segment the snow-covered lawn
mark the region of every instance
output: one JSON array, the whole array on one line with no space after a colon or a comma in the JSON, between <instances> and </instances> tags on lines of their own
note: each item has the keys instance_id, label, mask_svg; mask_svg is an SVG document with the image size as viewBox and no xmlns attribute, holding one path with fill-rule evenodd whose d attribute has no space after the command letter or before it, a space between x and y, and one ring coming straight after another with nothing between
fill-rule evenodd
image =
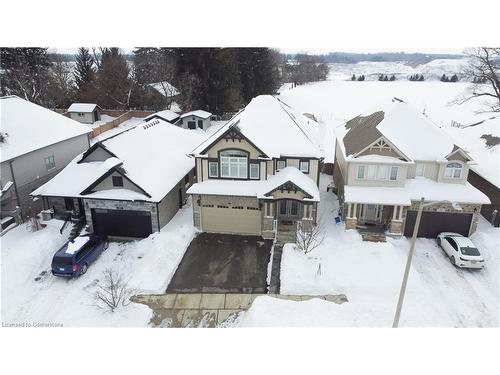
<instances>
[{"instance_id":1,"label":"snow-covered lawn","mask_svg":"<svg viewBox=\"0 0 500 375\"><path fill-rule=\"evenodd\" d=\"M326 238L322 246L305 255L295 250L294 245L286 245L283 254L281 268L281 294L310 294L315 295L344 293L350 302L339 305L319 300L300 302L278 300L267 297L257 299L249 311L240 318L239 325L244 326L391 326L410 242L407 238L395 239L388 238L386 243L363 242L355 230L344 230L343 225L334 224L334 216L339 205L334 194L325 192L330 177L322 174L320 212L325 230ZM491 227L483 218L476 233L471 238L481 250L485 258L486 266L481 272L454 268L432 239L418 239L400 323L401 326L439 326L478 327L499 325L499 295L500 229Z\"/></svg>"},{"instance_id":2,"label":"snow-covered lawn","mask_svg":"<svg viewBox=\"0 0 500 375\"><path fill-rule=\"evenodd\" d=\"M132 304L114 313L105 312L94 305L94 294L97 284L103 277L102 273L107 267L118 271L138 293L160 293L164 292L195 232L192 222L192 210L189 204L178 213L160 232L150 235L147 239L124 243L110 243L109 247L89 268L86 274L76 279L70 280L55 277L50 272L50 266L53 254L66 240L68 233L58 234L62 223L59 219L46 222L47 227L40 231L33 233L27 231L26 226L22 225L12 230L1 238L2 322L7 323L24 322L61 323L65 326L146 326L152 313L148 307L138 304ZM48 272L39 280L35 281L42 271Z\"/></svg>"}]
</instances>

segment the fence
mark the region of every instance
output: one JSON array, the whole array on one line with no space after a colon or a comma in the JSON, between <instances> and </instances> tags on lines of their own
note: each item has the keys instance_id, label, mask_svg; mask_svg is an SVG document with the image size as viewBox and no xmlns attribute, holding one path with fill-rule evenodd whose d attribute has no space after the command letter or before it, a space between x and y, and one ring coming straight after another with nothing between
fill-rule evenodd
<instances>
[{"instance_id":1,"label":"fence","mask_svg":"<svg viewBox=\"0 0 500 375\"><path fill-rule=\"evenodd\" d=\"M116 110L104 110L100 113L112 116L119 116L113 120L93 129L93 130L90 134L91 139L105 132L114 128L133 117L146 117L151 114L156 113L152 111L143 111L133 110L125 112Z\"/></svg>"}]
</instances>

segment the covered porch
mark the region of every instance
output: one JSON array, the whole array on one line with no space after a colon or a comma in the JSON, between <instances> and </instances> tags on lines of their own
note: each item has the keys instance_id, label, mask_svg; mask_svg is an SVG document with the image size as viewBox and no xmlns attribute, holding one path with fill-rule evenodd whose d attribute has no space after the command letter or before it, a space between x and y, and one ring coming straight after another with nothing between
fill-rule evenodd
<instances>
[{"instance_id":1,"label":"covered porch","mask_svg":"<svg viewBox=\"0 0 500 375\"><path fill-rule=\"evenodd\" d=\"M401 188L389 188L373 187L345 186L345 192L343 213L346 229L357 229L362 233L377 233L381 234L386 232L393 235L403 235L403 223L405 208L411 206L411 202L405 190Z\"/></svg>"}]
</instances>

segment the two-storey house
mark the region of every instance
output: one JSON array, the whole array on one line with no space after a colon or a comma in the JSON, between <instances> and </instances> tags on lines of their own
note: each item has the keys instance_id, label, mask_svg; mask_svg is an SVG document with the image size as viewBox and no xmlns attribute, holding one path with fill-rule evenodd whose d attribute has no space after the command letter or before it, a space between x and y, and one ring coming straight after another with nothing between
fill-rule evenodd
<instances>
[{"instance_id":1,"label":"two-storey house","mask_svg":"<svg viewBox=\"0 0 500 375\"><path fill-rule=\"evenodd\" d=\"M347 229L386 229L391 234L412 236L418 205L421 198L434 203L425 206L418 235L425 237L435 237L439 232L448 231L457 232L467 236L475 231L482 204L490 204L489 199L481 192L467 182L469 168L473 161L469 154L455 144L447 134L424 115L400 100L394 100L388 108L354 118L336 129L336 144L334 170L334 180L341 206L341 212Z\"/></svg>"},{"instance_id":2,"label":"two-storey house","mask_svg":"<svg viewBox=\"0 0 500 375\"><path fill-rule=\"evenodd\" d=\"M196 159L198 182L189 188L188 193L192 195L194 223L197 228L205 232L227 233L245 235L256 235L272 239L275 235L291 233L290 239L295 238L293 234L299 227L308 230L316 223L319 198L319 177L322 154L318 145L318 135L317 124L312 120L307 118L273 96L263 95L255 98L241 111L215 133L195 149L192 154Z\"/></svg>"}]
</instances>

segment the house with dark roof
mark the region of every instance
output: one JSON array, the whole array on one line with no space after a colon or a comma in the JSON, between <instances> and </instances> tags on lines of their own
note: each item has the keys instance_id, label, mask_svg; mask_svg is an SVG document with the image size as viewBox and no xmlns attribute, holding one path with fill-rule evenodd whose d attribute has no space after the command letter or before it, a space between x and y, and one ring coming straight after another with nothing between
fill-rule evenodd
<instances>
[{"instance_id":1,"label":"house with dark roof","mask_svg":"<svg viewBox=\"0 0 500 375\"><path fill-rule=\"evenodd\" d=\"M255 98L242 110L210 137L191 152L196 159L196 167L198 182L189 188L187 193L193 196L193 216L194 224L200 231L209 232L261 236L266 239L276 238L280 241L295 242L297 230L311 231L317 220L317 205L320 199L318 186L322 153L319 147L319 136L315 122L297 112L273 96L263 95Z\"/></svg>"},{"instance_id":2,"label":"house with dark roof","mask_svg":"<svg viewBox=\"0 0 500 375\"><path fill-rule=\"evenodd\" d=\"M157 118L153 119L97 143L73 159L70 164L52 179L32 192L32 196L41 198L45 208L52 208L56 215L64 217L70 213L75 217L74 222L86 224L91 232L122 238L142 238L161 230L185 203L187 198L186 189L196 181L194 159L187 154L204 139L198 133L185 130Z\"/></svg>"},{"instance_id":3,"label":"house with dark roof","mask_svg":"<svg viewBox=\"0 0 500 375\"><path fill-rule=\"evenodd\" d=\"M102 109L98 105L94 103L73 103L68 109L67 111L72 119L79 122L87 124L92 124L97 121L101 120L101 113Z\"/></svg>"},{"instance_id":4,"label":"house with dark roof","mask_svg":"<svg viewBox=\"0 0 500 375\"><path fill-rule=\"evenodd\" d=\"M425 116L404 102L395 101L384 109L357 116L336 129L336 143L334 169L334 181L340 202L342 216L347 229L357 229L367 232L386 232L390 234L412 236L418 204L421 198L434 203L425 208L418 236L435 238L438 233L445 231L457 232L467 236L475 231L482 205L491 203L487 196L467 182L470 167L474 162L467 152L455 144L447 134Z\"/></svg>"},{"instance_id":5,"label":"house with dark roof","mask_svg":"<svg viewBox=\"0 0 500 375\"><path fill-rule=\"evenodd\" d=\"M42 206L40 201L34 201L30 195L32 191L45 183L58 173L76 156L89 147L89 135L91 129L65 116L15 96L0 97L1 140L0 144L1 156L1 172L0 176L1 198L1 218L8 220L15 216L20 221L40 211Z\"/></svg>"}]
</instances>

